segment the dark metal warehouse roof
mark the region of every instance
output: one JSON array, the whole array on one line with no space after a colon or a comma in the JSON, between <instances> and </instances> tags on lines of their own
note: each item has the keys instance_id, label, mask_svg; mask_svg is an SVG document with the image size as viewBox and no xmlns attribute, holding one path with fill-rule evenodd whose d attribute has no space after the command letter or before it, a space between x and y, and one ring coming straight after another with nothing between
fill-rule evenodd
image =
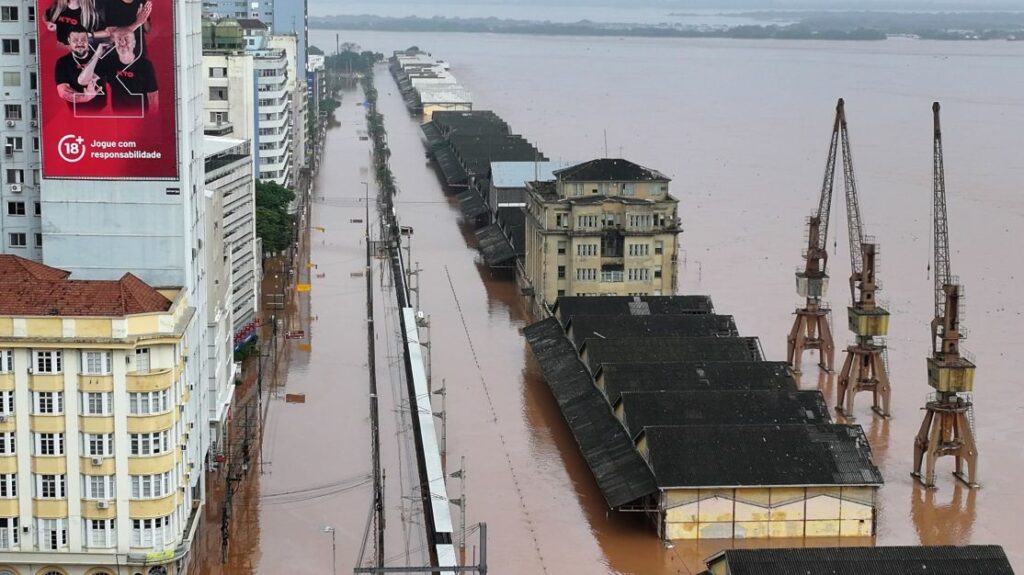
<instances>
[{"instance_id":1,"label":"dark metal warehouse roof","mask_svg":"<svg viewBox=\"0 0 1024 575\"><path fill-rule=\"evenodd\" d=\"M622 316L612 317L600 315L594 316L577 314L571 318L565 327L570 337L579 348L587 338L658 337L733 337L739 336L732 316L709 314L631 316Z\"/></svg>"},{"instance_id":2,"label":"dark metal warehouse roof","mask_svg":"<svg viewBox=\"0 0 1024 575\"><path fill-rule=\"evenodd\" d=\"M634 438L646 427L657 426L755 424L830 423L831 418L823 396L819 390L795 391L690 391L626 392L621 395L619 407L623 410L622 422Z\"/></svg>"},{"instance_id":3,"label":"dark metal warehouse roof","mask_svg":"<svg viewBox=\"0 0 1024 575\"><path fill-rule=\"evenodd\" d=\"M486 204L478 192L471 188L458 194L457 199L460 205L460 208L465 217L470 220L474 220L478 217L488 213L488 209Z\"/></svg>"},{"instance_id":4,"label":"dark metal warehouse roof","mask_svg":"<svg viewBox=\"0 0 1024 575\"><path fill-rule=\"evenodd\" d=\"M478 240L480 249L487 265L491 267L509 267L513 265L516 257L515 251L497 224L490 224L474 232Z\"/></svg>"},{"instance_id":5,"label":"dark metal warehouse roof","mask_svg":"<svg viewBox=\"0 0 1024 575\"><path fill-rule=\"evenodd\" d=\"M733 549L722 551L707 560L708 567L724 562L730 575L885 575L1013 575L1013 570L1002 548L995 545L972 545L965 546L828 547L824 548L764 549Z\"/></svg>"},{"instance_id":6,"label":"dark metal warehouse roof","mask_svg":"<svg viewBox=\"0 0 1024 575\"><path fill-rule=\"evenodd\" d=\"M883 481L880 471L870 460L870 449L861 427L835 424L789 424L785 425L715 425L647 427L637 440L646 440L649 461L659 486L664 489L677 488L759 486L802 486L881 485Z\"/></svg>"},{"instance_id":7,"label":"dark metal warehouse roof","mask_svg":"<svg viewBox=\"0 0 1024 575\"><path fill-rule=\"evenodd\" d=\"M542 369L545 379L555 398L584 458L609 506L613 508L633 502L658 491L653 475L624 429L614 415L601 393L594 387L589 373L578 357L572 344L565 336L559 323L552 317L525 328L524 333Z\"/></svg>"},{"instance_id":8,"label":"dark metal warehouse roof","mask_svg":"<svg viewBox=\"0 0 1024 575\"><path fill-rule=\"evenodd\" d=\"M557 299L552 309L553 314L564 324L575 315L598 315L611 316L714 313L711 297L702 295L685 295L683 296L602 296L596 297L574 296L562 296Z\"/></svg>"},{"instance_id":9,"label":"dark metal warehouse roof","mask_svg":"<svg viewBox=\"0 0 1024 575\"><path fill-rule=\"evenodd\" d=\"M585 340L579 351L593 372L605 362L628 363L647 363L693 361L758 361L762 359L759 342L755 337L630 337L611 339L592 338Z\"/></svg>"},{"instance_id":10,"label":"dark metal warehouse roof","mask_svg":"<svg viewBox=\"0 0 1024 575\"><path fill-rule=\"evenodd\" d=\"M641 364L612 362L601 365L596 374L610 402L618 401L620 393L631 391L689 391L712 390L797 390L797 385L789 367L785 362L761 362L743 361L739 362L684 362Z\"/></svg>"}]
</instances>

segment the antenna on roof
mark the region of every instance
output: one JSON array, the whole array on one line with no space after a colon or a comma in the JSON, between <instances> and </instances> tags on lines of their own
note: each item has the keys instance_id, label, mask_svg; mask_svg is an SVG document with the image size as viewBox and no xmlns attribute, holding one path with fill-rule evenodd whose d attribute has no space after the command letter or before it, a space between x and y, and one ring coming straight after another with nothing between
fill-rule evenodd
<instances>
[{"instance_id":1,"label":"antenna on roof","mask_svg":"<svg viewBox=\"0 0 1024 575\"><path fill-rule=\"evenodd\" d=\"M608 152L607 135L607 131L605 128L603 132L604 134L604 157L608 159Z\"/></svg>"}]
</instances>

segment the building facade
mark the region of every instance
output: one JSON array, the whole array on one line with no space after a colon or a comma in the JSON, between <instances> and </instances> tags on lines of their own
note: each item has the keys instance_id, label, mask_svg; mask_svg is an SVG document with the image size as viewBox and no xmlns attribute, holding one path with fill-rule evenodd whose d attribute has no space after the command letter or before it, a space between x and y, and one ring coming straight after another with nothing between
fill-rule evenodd
<instances>
[{"instance_id":1,"label":"building facade","mask_svg":"<svg viewBox=\"0 0 1024 575\"><path fill-rule=\"evenodd\" d=\"M204 133L209 136L220 136L243 140L255 141L256 111L256 97L257 89L253 55L240 50L220 50L204 48L203 56L204 98Z\"/></svg>"},{"instance_id":2,"label":"building facade","mask_svg":"<svg viewBox=\"0 0 1024 575\"><path fill-rule=\"evenodd\" d=\"M194 398L205 383L185 367L204 351L188 338L199 317L184 288L155 289L129 273L116 280L71 280L68 272L4 254L0 258L0 290L9 294L0 300L0 568L13 573L58 573L62 575L111 575L124 572L163 575L183 572L202 506L196 486L205 469L202 453L190 448L195 437L201 435L206 411L196 409Z\"/></svg>"},{"instance_id":3,"label":"building facade","mask_svg":"<svg viewBox=\"0 0 1024 575\"><path fill-rule=\"evenodd\" d=\"M283 50L286 55L287 66L286 71L286 86L290 99L288 111L292 130L291 152L293 173L292 178L293 183L298 181L298 171L306 167L307 99L307 86L305 80L305 65L299 65L299 36L292 34L279 34L268 37L268 45L272 48Z\"/></svg>"},{"instance_id":4,"label":"building facade","mask_svg":"<svg viewBox=\"0 0 1024 575\"><path fill-rule=\"evenodd\" d=\"M519 282L527 291L531 290L538 306L551 306L560 295L672 295L677 287L677 239L680 229L677 213L678 201L668 193L669 178L660 173L622 159L599 159L554 171L554 182L531 182L527 184L525 216L526 238L524 270Z\"/></svg>"}]
</instances>

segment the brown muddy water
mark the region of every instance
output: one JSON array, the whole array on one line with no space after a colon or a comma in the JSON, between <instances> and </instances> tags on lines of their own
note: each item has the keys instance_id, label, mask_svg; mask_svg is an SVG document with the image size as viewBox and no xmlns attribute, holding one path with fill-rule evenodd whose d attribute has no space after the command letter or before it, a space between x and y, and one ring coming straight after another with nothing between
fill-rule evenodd
<instances>
[{"instance_id":1,"label":"brown muddy water","mask_svg":"<svg viewBox=\"0 0 1024 575\"><path fill-rule=\"evenodd\" d=\"M900 40L870 43L704 41L342 32L340 38L383 53L415 44L452 63L454 72L475 94L476 109L494 109L551 158L584 160L605 155L623 156L669 174L683 220L681 292L711 294L720 313L734 314L743 334L760 336L769 359L782 359L796 299L792 274L800 263L804 220L816 202L836 97L845 96L866 230L880 242L882 293L892 313L890 354L894 417L886 422L872 417L862 397L855 416L866 430L887 483L880 493L878 544L994 543L1004 545L1016 569L1024 569L1024 547L1013 533L1024 497L1015 486L1024 466L1024 414L1017 382L1024 285L1024 201L1018 189L1024 175L1019 133L1024 129L1024 52L1018 42L946 43ZM724 546L761 546L766 541L679 543L667 550L639 518L609 513L518 331L531 321L511 282L492 278L472 246L472 235L426 163L416 121L406 114L391 78L380 68L377 82L400 192L397 207L402 223L413 227L412 260L419 262L421 308L431 316L433 383L447 382L448 470L467 457L468 523L488 522L490 559L493 573L696 573L702 559ZM370 499L370 486L357 483L369 471L364 308L362 257L361 203L368 147L355 136L362 124L356 94L346 94L338 128L330 131L313 211L310 258L317 266L306 315L313 351L294 354L284 390L307 395L304 405L272 401L266 429L263 474L249 485L252 508L234 541L240 551L222 573L328 572L331 562L330 536L317 531L325 524L337 527L338 569L345 573L355 564ZM982 490L964 490L943 472L934 493L916 487L909 476L913 439L927 392L925 369L932 293L930 277L931 101L942 101L952 264L966 288L967 347L977 355L976 408ZM389 565L415 561L417 511L403 499L397 467L409 464L401 445L401 398L382 398L382 450L388 472ZM846 306L845 212L837 193L832 230L839 233L831 260L833 307ZM397 360L397 350L384 343L395 325L379 321L378 354ZM821 388L834 402L834 384L809 368L802 385ZM313 30L310 43L331 47L336 32ZM805 540L771 544L835 545L868 541ZM388 294L378 289L377 310L388 318ZM839 324L835 329L840 348L852 339ZM381 376L382 395L392 386Z\"/></svg>"}]
</instances>

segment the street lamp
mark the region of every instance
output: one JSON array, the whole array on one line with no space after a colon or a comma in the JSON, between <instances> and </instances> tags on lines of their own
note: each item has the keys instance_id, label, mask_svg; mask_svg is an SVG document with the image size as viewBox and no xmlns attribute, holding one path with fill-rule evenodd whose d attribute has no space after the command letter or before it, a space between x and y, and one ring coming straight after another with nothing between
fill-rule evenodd
<instances>
[{"instance_id":1,"label":"street lamp","mask_svg":"<svg viewBox=\"0 0 1024 575\"><path fill-rule=\"evenodd\" d=\"M337 575L336 568L336 543L335 528L332 526L325 526L320 529L321 532L326 533L330 533L332 541L332 574Z\"/></svg>"}]
</instances>

